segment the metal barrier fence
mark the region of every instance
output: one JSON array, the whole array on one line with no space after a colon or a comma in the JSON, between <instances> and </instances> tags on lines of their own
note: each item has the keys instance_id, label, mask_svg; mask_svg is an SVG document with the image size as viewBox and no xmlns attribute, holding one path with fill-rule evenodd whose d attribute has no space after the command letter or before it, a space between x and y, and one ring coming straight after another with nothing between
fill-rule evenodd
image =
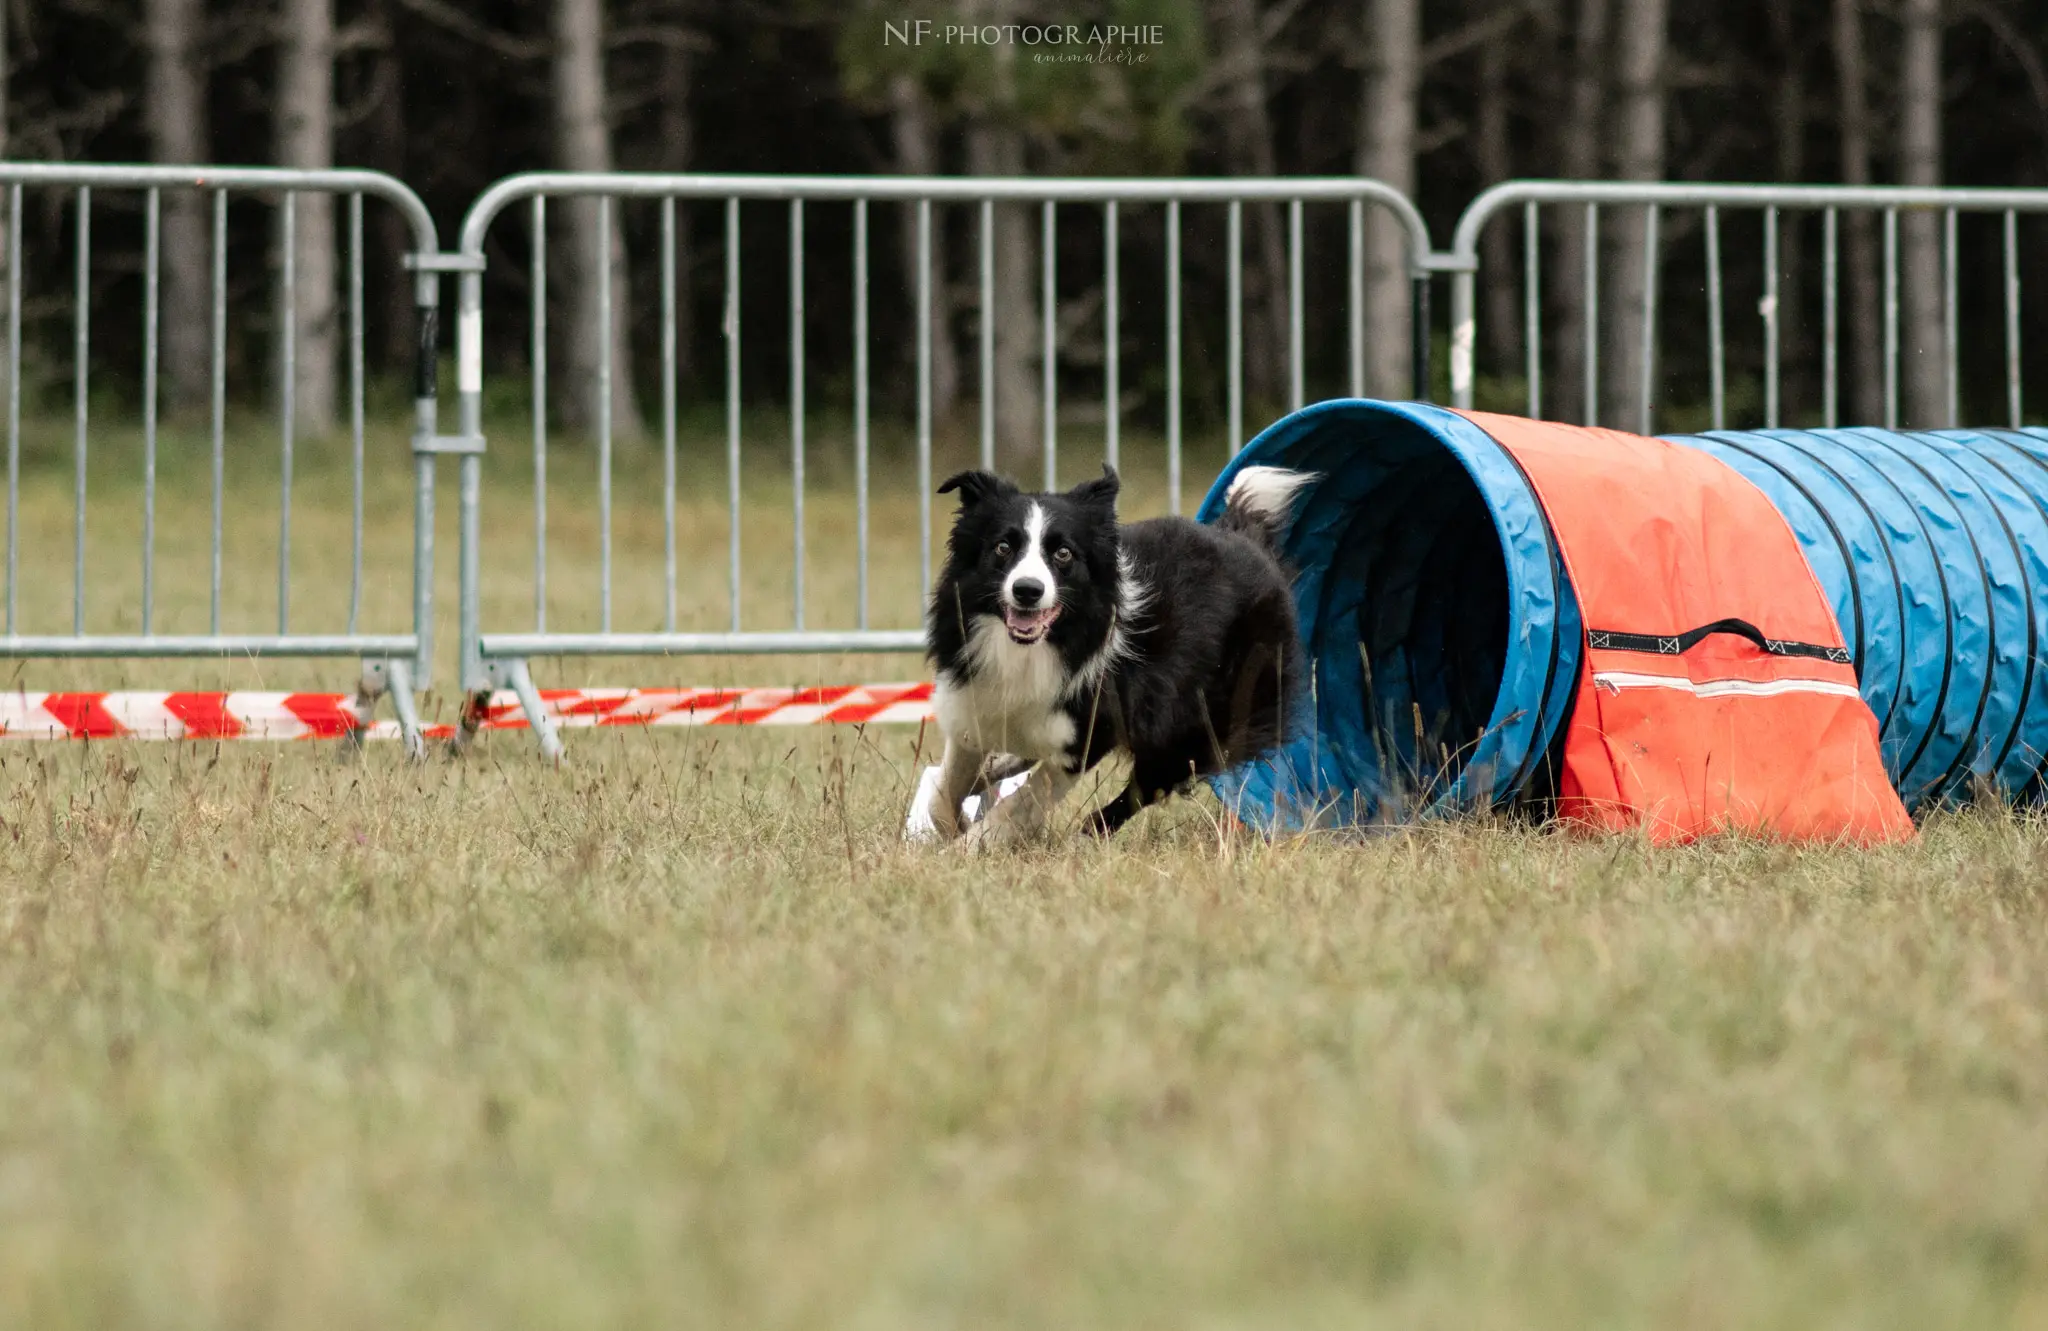
<instances>
[{"instance_id":1,"label":"metal barrier fence","mask_svg":"<svg viewBox=\"0 0 2048 1331\"><path fill-rule=\"evenodd\" d=\"M1640 320L1634 430L1655 432L1660 273L1671 257L1659 235L1664 209L1698 210L1704 255L1710 423L1722 429L1727 411L1721 212L1732 208L1761 214L1763 419L1766 429L1781 425L1781 330L1788 309L1781 287L1780 232L1784 214L1818 213L1822 221L1820 414L1825 427L1837 426L1841 413L1841 216L1878 213L1882 221L1882 410L1884 426L1897 429L1900 417L1900 220L1903 215L1934 213L1941 217L1942 363L1946 427L1961 426L1958 215L1991 213L2002 220L2002 301L2005 407L2009 425L2022 424L2019 217L2048 212L2048 190L1544 181L1510 181L1489 189L1469 204L1456 225L1451 252L1436 266L1452 273L1450 369L1453 406L1471 408L1475 395L1476 290L1482 262L1481 233L1520 214L1522 237L1523 372L1527 386L1526 415L1544 414L1541 209L1580 208L1577 308L1582 344L1577 350L1583 423L1597 424L1601 389L1600 228L1604 208L1623 207L1639 212L1643 226Z\"/></svg>"},{"instance_id":2,"label":"metal barrier fence","mask_svg":"<svg viewBox=\"0 0 2048 1331\"><path fill-rule=\"evenodd\" d=\"M1391 215L1403 236L1414 307L1412 357L1417 397L1428 393L1430 237L1413 203L1387 185L1364 179L1240 180L1050 180L533 174L501 180L472 205L461 228L457 351L461 446L474 449L461 462L461 678L472 699L496 686L516 690L547 753L560 752L526 665L529 656L919 651L923 642L920 626L873 627L868 616L870 414L868 212L870 203L911 204L916 216L916 454L921 598L932 577L932 256L935 207L978 207L982 461L993 466L994 208L1035 203L1040 209L1042 458L1047 485L1058 467L1057 224L1060 205L1098 205L1105 240L1103 282L1105 448L1110 462L1117 460L1120 361L1118 228L1121 208L1150 205L1165 210L1166 440L1169 491L1178 511L1182 441L1182 209L1209 204L1225 209L1229 225L1227 398L1233 448L1243 440L1241 217L1245 203L1288 206L1288 346L1291 391L1297 407L1303 398L1304 317L1303 209L1318 203L1348 208L1348 345L1351 391L1362 395L1365 363L1365 208L1370 205ZM547 629L547 552L546 203L551 198L599 200L597 271L612 271L613 208L622 200L654 200L661 208L666 615L662 632L620 632L612 629L612 427L608 386L597 395L599 632L565 633ZM710 199L724 203L724 294L728 627L718 632L678 632L676 610L675 204ZM529 328L533 356L535 615L530 633L486 633L483 627L481 486L484 244L495 220L524 201L533 231ZM741 603L741 205L765 202L786 205L790 240L790 464L794 564L791 623L768 630L744 626ZM805 615L805 207L824 202L850 204L853 221L853 381L858 615L852 630L810 629ZM613 317L608 305L599 318L598 383L608 385L613 367Z\"/></svg>"},{"instance_id":3,"label":"metal barrier fence","mask_svg":"<svg viewBox=\"0 0 2048 1331\"><path fill-rule=\"evenodd\" d=\"M1162 224L1163 355L1163 405L1168 494L1174 512L1182 500L1186 212L1214 208L1227 220L1224 385L1230 449L1245 440L1244 207L1286 207L1284 336L1288 398L1305 401L1305 208L1342 206L1349 240L1342 292L1349 391L1362 395L1368 342L1366 208L1381 210L1401 236L1410 296L1414 396L1429 396L1430 281L1437 272L1451 275L1450 382L1454 406L1475 405L1478 288L1487 226L1521 223L1521 363L1528 415L1544 414L1543 208L1564 209L1577 230L1577 370L1590 421L1599 410L1602 357L1600 228L1605 209L1633 209L1643 258L1628 317L1640 328L1632 426L1657 428L1660 328L1675 250L1661 227L1670 209L1696 216L1703 251L1708 414L1718 428L1729 412L1722 212L1759 213L1762 415L1767 428L1781 421L1781 227L1786 214L1820 217L1820 419L1833 426L1842 415L1842 216L1873 214L1882 225L1882 416L1893 427L1900 417L1901 217L1938 217L1946 423L1960 424L1962 373L1958 216L1989 214L2001 223L2004 414L2018 426L2022 410L2019 218L2048 212L2048 191L1517 181L1486 190L1460 216L1449 252L1437 253L1414 204L1374 180L1105 180L530 174L498 181L468 208L456 254L442 254L428 210L405 184L373 171L0 164L0 226L5 226L7 533L2 658L362 657L364 704L388 691L414 752L421 751L413 691L426 685L433 650L434 465L442 453L460 457L459 686L472 702L494 686L517 692L548 754L561 752L526 665L529 657L919 651L919 625L870 622L871 204L905 206L914 308L916 543L920 604L933 573L934 240L948 209L962 209L978 245L979 441L983 465L995 463L996 208L1037 205L1039 453L1047 485L1060 463L1059 225L1063 209L1098 209L1100 242L1101 396L1105 461L1119 461L1126 319L1119 229L1132 214ZM608 392L597 395L597 631L559 632L548 627L547 205L554 199L593 200L599 212L597 270L610 271L615 211L636 200L659 210L664 617L660 632L621 632L613 627L613 436ZM349 603L339 632L294 629L291 602L295 217L304 194L336 195L345 205L344 339L352 496ZM225 426L230 195L271 203L282 239L277 632L223 631ZM208 631L157 633L156 497L162 196L170 190L201 191L211 205L211 527ZM142 224L142 488L140 632L89 632L86 553L94 198L117 192L140 201ZM22 259L24 192L52 190L72 214L73 502L70 633L24 634L15 595L23 577L61 577L21 551L23 291L36 279ZM411 631L375 634L360 630L365 536L363 200L398 209L414 244L406 260L416 314ZM678 617L677 208L722 207L726 627L682 632ZM524 211L533 229L525 332L532 351L534 615L530 632L484 632L484 565L504 563L482 528L485 241L505 213ZM742 207L782 207L789 234L787 413L792 570L788 622L753 627L742 617ZM851 398L855 521L848 554L857 588L852 628L818 629L806 614L806 207L842 206L851 212ZM440 274L459 274L457 432L439 434L435 377ZM604 309L597 355L600 384L613 372L612 310ZM466 743L481 712L469 706L456 743Z\"/></svg>"},{"instance_id":4,"label":"metal barrier fence","mask_svg":"<svg viewBox=\"0 0 2048 1331\"><path fill-rule=\"evenodd\" d=\"M6 334L7 542L5 554L5 635L0 637L0 658L362 657L361 703L366 714L388 692L412 751L422 751L413 691L427 680L432 648L432 519L438 242L428 210L410 188L389 176L369 171L0 163L6 242ZM346 403L351 439L352 527L350 595L342 628L311 633L294 627L291 602L292 498L297 383L295 233L302 194L336 196L346 203ZM279 293L279 523L275 633L226 632L222 623L223 529L226 459L228 207L231 194L275 201L283 271ZM209 610L205 633L157 632L157 510L162 197L166 191L201 191L210 206L209 340L211 513ZM88 462L92 443L91 324L95 198L141 194L143 313L141 344L142 484L139 633L96 632L88 628ZM73 538L70 551L71 609L69 633L24 634L16 603L23 567L21 516L23 296L34 275L23 267L24 191L69 191L75 251L71 285L73 336ZM367 197L397 209L413 237L418 340L412 622L408 632L372 633L359 629L363 585L364 401L363 203ZM62 568L32 560L30 576L62 578Z\"/></svg>"}]
</instances>

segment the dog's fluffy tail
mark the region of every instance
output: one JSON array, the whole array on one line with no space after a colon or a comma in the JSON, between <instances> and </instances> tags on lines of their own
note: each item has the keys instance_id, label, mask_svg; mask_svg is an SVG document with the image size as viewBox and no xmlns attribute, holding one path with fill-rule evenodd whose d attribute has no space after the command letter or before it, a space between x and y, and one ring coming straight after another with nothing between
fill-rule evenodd
<instances>
[{"instance_id":1,"label":"dog's fluffy tail","mask_svg":"<svg viewBox=\"0 0 2048 1331\"><path fill-rule=\"evenodd\" d=\"M1249 466L1238 472L1226 491L1224 512L1216 524L1219 528L1243 534L1277 556L1280 552L1282 541L1293 521L1293 509L1300 492L1320 478L1317 474L1267 466Z\"/></svg>"}]
</instances>

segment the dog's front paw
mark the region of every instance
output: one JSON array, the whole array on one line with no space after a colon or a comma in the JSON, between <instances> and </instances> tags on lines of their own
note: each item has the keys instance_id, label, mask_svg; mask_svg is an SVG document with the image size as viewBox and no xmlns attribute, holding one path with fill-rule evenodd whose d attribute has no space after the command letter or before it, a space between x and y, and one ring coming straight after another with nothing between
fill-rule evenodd
<instances>
[{"instance_id":1,"label":"dog's front paw","mask_svg":"<svg viewBox=\"0 0 2048 1331\"><path fill-rule=\"evenodd\" d=\"M1016 850L1034 844L1042 838L1042 830L1017 819L991 815L973 824L960 839L958 843L962 850L969 854Z\"/></svg>"},{"instance_id":2,"label":"dog's front paw","mask_svg":"<svg viewBox=\"0 0 2048 1331\"><path fill-rule=\"evenodd\" d=\"M979 854L1000 847L1004 842L999 833L992 834L990 822L984 821L973 823L954 844L959 851L966 854Z\"/></svg>"}]
</instances>

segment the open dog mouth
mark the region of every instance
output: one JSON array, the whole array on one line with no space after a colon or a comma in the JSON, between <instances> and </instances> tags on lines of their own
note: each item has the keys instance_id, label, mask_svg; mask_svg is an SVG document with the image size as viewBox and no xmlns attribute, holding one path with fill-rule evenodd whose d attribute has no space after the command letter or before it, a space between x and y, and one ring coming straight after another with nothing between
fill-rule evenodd
<instances>
[{"instance_id":1,"label":"open dog mouth","mask_svg":"<svg viewBox=\"0 0 2048 1331\"><path fill-rule=\"evenodd\" d=\"M1030 645L1042 640L1060 614L1060 607L1057 603L1034 610L1025 610L1005 605L1003 611L1006 628L1013 642L1023 645Z\"/></svg>"}]
</instances>

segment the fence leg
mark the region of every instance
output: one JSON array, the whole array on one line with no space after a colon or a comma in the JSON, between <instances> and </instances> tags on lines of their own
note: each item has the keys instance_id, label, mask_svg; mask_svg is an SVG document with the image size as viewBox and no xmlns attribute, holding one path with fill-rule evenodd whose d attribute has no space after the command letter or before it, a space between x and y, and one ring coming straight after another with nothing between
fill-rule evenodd
<instances>
[{"instance_id":1,"label":"fence leg","mask_svg":"<svg viewBox=\"0 0 2048 1331\"><path fill-rule=\"evenodd\" d=\"M391 660L386 667L386 683L400 727L402 740L408 759L414 762L424 761L427 751L414 693L415 687L410 663L400 660Z\"/></svg>"},{"instance_id":2,"label":"fence leg","mask_svg":"<svg viewBox=\"0 0 2048 1331\"><path fill-rule=\"evenodd\" d=\"M419 761L425 757L424 739L413 694L414 685L410 662L398 660L365 660L363 666L355 701L358 724L349 730L343 743L345 756L354 757L360 753L364 739L374 718L379 698L389 695L399 724L403 743L409 760Z\"/></svg>"},{"instance_id":3,"label":"fence leg","mask_svg":"<svg viewBox=\"0 0 2048 1331\"><path fill-rule=\"evenodd\" d=\"M502 667L506 681L516 694L544 756L557 764L564 758L564 749L556 726L545 710L524 658L513 658Z\"/></svg>"}]
</instances>

